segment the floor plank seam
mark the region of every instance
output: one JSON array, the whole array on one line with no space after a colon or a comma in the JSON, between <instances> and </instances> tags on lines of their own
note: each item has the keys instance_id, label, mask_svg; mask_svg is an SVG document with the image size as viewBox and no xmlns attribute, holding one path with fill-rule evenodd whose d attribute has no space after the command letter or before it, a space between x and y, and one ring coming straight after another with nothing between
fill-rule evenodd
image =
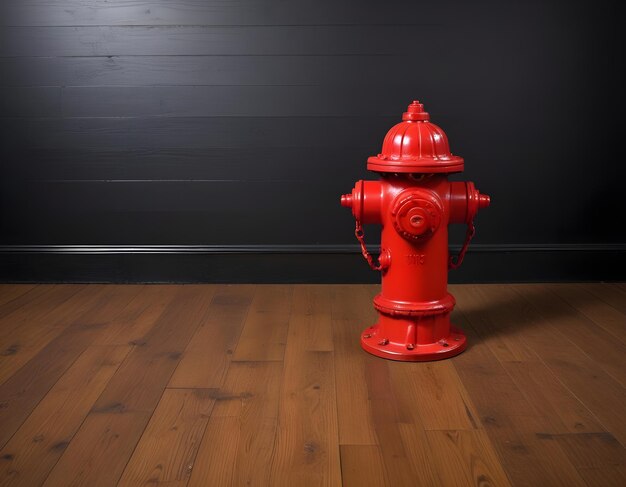
<instances>
[{"instance_id":1,"label":"floor plank seam","mask_svg":"<svg viewBox=\"0 0 626 487\"><path fill-rule=\"evenodd\" d=\"M8 301L4 302L0 305L0 310L4 307L13 303L18 299L27 299L29 294L30 294L36 289L38 285L35 285L23 293L13 297L13 298ZM14 311L18 309L25 305L23 305L11 311Z\"/></svg>"},{"instance_id":2,"label":"floor plank seam","mask_svg":"<svg viewBox=\"0 0 626 487\"><path fill-rule=\"evenodd\" d=\"M590 293L594 295L595 297L622 314L624 314L625 313L621 310L617 308L611 303L606 300L606 297L601 294L596 292L592 289L590 289ZM625 294L625 302L626 300L626 292L625 292L618 286L614 286L615 290L621 294ZM603 283L603 285L609 285L611 284Z\"/></svg>"},{"instance_id":3,"label":"floor plank seam","mask_svg":"<svg viewBox=\"0 0 626 487\"><path fill-rule=\"evenodd\" d=\"M81 429L85 422L92 412L92 408L94 404L96 404L99 398L103 394L101 393L94 401L89 411L85 415L80 423L74 432L71 438L68 442L68 446ZM120 360L117 366L114 371L109 378L103 388L103 392L106 388L106 386L117 372L120 368L123 362L125 361L132 351L134 347L130 347L123 360ZM47 475L45 477L44 483L48 478L55 468L60 461L63 456L64 452L59 456L49 470ZM87 349L84 350L83 353L85 353Z\"/></svg>"},{"instance_id":4,"label":"floor plank seam","mask_svg":"<svg viewBox=\"0 0 626 487\"><path fill-rule=\"evenodd\" d=\"M601 363L596 360L577 344L570 339L565 333L551 323L550 317L545 315L545 313L541 311L541 309L529 301L527 297L520 293L516 286L512 286L513 291L526 301L527 305L533 310L535 314L548 324L551 330L558 335L565 341L566 341L581 354L585 356L589 361L598 365L602 371L622 388L626 390L626 384L623 383L617 378ZM549 367L545 362L543 363L548 367ZM537 355L540 359L542 358L538 355Z\"/></svg>"},{"instance_id":5,"label":"floor plank seam","mask_svg":"<svg viewBox=\"0 0 626 487\"><path fill-rule=\"evenodd\" d=\"M20 424L9 438L2 444L0 444L0 449L4 448L11 440L15 436L19 430L33 413L37 407L41 402L54 387L62 378L67 371L71 368L86 351L87 347L73 359L58 377L56 381L55 380L41 397L39 401L34 405L29 413L26 417ZM28 362L21 367L18 371L27 366Z\"/></svg>"}]
</instances>

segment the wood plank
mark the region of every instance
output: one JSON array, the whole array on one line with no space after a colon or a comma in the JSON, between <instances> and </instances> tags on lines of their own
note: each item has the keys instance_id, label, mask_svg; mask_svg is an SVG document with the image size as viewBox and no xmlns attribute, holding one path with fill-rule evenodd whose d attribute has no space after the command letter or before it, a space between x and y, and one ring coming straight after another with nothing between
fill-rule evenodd
<instances>
[{"instance_id":1,"label":"wood plank","mask_svg":"<svg viewBox=\"0 0 626 487\"><path fill-rule=\"evenodd\" d=\"M34 284L0 284L0 309L3 309L7 304L34 289L38 285Z\"/></svg>"},{"instance_id":2,"label":"wood plank","mask_svg":"<svg viewBox=\"0 0 626 487\"><path fill-rule=\"evenodd\" d=\"M309 351L333 351L333 331L331 319L331 299L332 287L325 285L301 285L296 287L293 294L291 314L289 322L289 335L293 344L297 344L298 349Z\"/></svg>"},{"instance_id":3,"label":"wood plank","mask_svg":"<svg viewBox=\"0 0 626 487\"><path fill-rule=\"evenodd\" d=\"M128 306L116 319L111 321L104 332L96 338L95 343L106 345L125 345L140 346L145 345L145 337L169 305L178 294L181 285L170 285L161 284L145 286L142 290L140 296L133 302L133 306Z\"/></svg>"},{"instance_id":4,"label":"wood plank","mask_svg":"<svg viewBox=\"0 0 626 487\"><path fill-rule=\"evenodd\" d=\"M626 467L626 449L616 439L613 435L607 432L599 433L582 433L570 434L548 435L543 436L542 439L557 441L575 467L579 469L584 468L598 468L614 466Z\"/></svg>"},{"instance_id":5,"label":"wood plank","mask_svg":"<svg viewBox=\"0 0 626 487\"><path fill-rule=\"evenodd\" d=\"M477 411L482 425L494 447L512 484L517 485L585 485L580 476L558 445L542 442L537 438L536 433L543 431L553 423L531 405L513 381L482 338L476 332L461 312L463 306L459 298L457 308L453 313L453 321L464 330L471 345L466 351L454 359L455 367ZM470 314L473 323L480 325L479 314L475 311ZM453 293L460 296L458 291L467 286L455 286ZM491 304L495 307L499 301L492 299Z\"/></svg>"},{"instance_id":6,"label":"wood plank","mask_svg":"<svg viewBox=\"0 0 626 487\"><path fill-rule=\"evenodd\" d=\"M381 487L390 485L385 476L380 449L377 445L340 445L342 482L344 487Z\"/></svg>"},{"instance_id":7,"label":"wood plank","mask_svg":"<svg viewBox=\"0 0 626 487\"><path fill-rule=\"evenodd\" d=\"M507 372L516 386L522 393L535 412L540 412L547 421L548 428L543 428L543 432L560 433L592 433L606 431L604 427L597 418L557 377L544 363L536 362L511 362L503 365Z\"/></svg>"},{"instance_id":8,"label":"wood plank","mask_svg":"<svg viewBox=\"0 0 626 487\"><path fill-rule=\"evenodd\" d=\"M295 147L224 147L188 148L165 148L157 150L116 147L98 149L89 147L81 149L69 147L54 149L43 149L17 147L7 155L13 160L27 158L30 162L29 168L15 165L10 169L17 179L28 178L29 170L36 170L39 180L139 180L143 179L156 180L201 180L220 179L224 180L241 179L244 173L247 180L268 180L268 168L254 163L260 159L271 161L273 170L280 168L281 180L302 180L301 167L313 165L323 159L328 150L323 147L311 147L304 151ZM355 150L349 147L338 147L332 151L337 158L350 158ZM348 178L352 176L350 167L337 167L334 172L335 176ZM296 157L300 159L302 166L291 164Z\"/></svg>"},{"instance_id":9,"label":"wood plank","mask_svg":"<svg viewBox=\"0 0 626 487\"><path fill-rule=\"evenodd\" d=\"M525 343L521 338L525 330L518 322L511 318L511 313L508 302L518 298L499 299L490 296L492 286L451 286L451 292L457 298L457 302L463 313L480 333L481 339L501 363L522 361L527 362L537 361L538 357L532 347ZM475 321L480 321L480 329L475 325Z\"/></svg>"},{"instance_id":10,"label":"wood plank","mask_svg":"<svg viewBox=\"0 0 626 487\"><path fill-rule=\"evenodd\" d=\"M285 367L278 422L278 428L271 467L270 485L297 485L301 486L318 485L340 485L341 480L335 399L334 380L332 362L332 352L320 352L300 351L297 357L291 357L288 342L285 361Z\"/></svg>"},{"instance_id":11,"label":"wood plank","mask_svg":"<svg viewBox=\"0 0 626 487\"><path fill-rule=\"evenodd\" d=\"M189 486L204 486L208 485L231 486L238 485L233 482L233 478L239 474L232 466L241 464L237 461L237 453L242 447L239 442L240 438L238 431L240 424L239 418L233 417L220 417L210 421L203 438L202 445L197 457L189 484ZM206 446L205 438L215 439L216 442ZM249 456L254 457L258 452L251 452ZM260 426L266 425L265 421L261 419ZM265 476L263 468L259 475ZM207 464L212 466L210 470L206 468ZM252 481L250 485L255 485Z\"/></svg>"},{"instance_id":12,"label":"wood plank","mask_svg":"<svg viewBox=\"0 0 626 487\"><path fill-rule=\"evenodd\" d=\"M482 316L497 313L498 320L524 329L520 339L527 347L531 347L540 359L575 397L598 419L600 423L621 441L626 440L626 425L621 419L623 406L626 402L626 392L620 384L558 329L558 325L566 328L571 316L551 313L549 317L544 316L529 299L528 290L525 296L515 291L521 285L512 285L505 287L495 286L482 286L479 293L470 292L474 300L482 304L484 312L468 315L473 325L480 326ZM550 432L550 417L542 413L541 418L548 421L543 432ZM542 295L541 290L532 296Z\"/></svg>"},{"instance_id":13,"label":"wood plank","mask_svg":"<svg viewBox=\"0 0 626 487\"><path fill-rule=\"evenodd\" d=\"M582 314L578 312L562 300L552 297L548 286L544 285L525 286L515 285L511 287L527 298L537 312L554 328L559 331L570 341L576 345L597 364L621 384L626 387L626 370L624 358L626 354L626 345ZM624 324L626 330L626 318Z\"/></svg>"},{"instance_id":14,"label":"wood plank","mask_svg":"<svg viewBox=\"0 0 626 487\"><path fill-rule=\"evenodd\" d=\"M21 314L11 315L17 310L18 310L26 304L32 305L34 309L29 311L34 313L37 306L35 303L39 301L44 301L48 298L44 297L49 293L60 291L53 285L40 284L29 292L17 297L10 301L5 303L0 309L0 323L3 329L11 322L18 322L22 320L24 315L22 310ZM10 318L5 319L6 315Z\"/></svg>"},{"instance_id":15,"label":"wood plank","mask_svg":"<svg viewBox=\"0 0 626 487\"><path fill-rule=\"evenodd\" d=\"M616 467L610 466L609 467L595 468L585 468L579 469L579 472L586 482L588 487L623 487L626 483L626 468L620 466Z\"/></svg>"},{"instance_id":16,"label":"wood plank","mask_svg":"<svg viewBox=\"0 0 626 487\"><path fill-rule=\"evenodd\" d=\"M94 407L94 412L114 410L135 411L144 411L152 413L193 334L209 317L213 312L212 299L216 287L209 285L179 285L175 298L160 316L144 337L141 343L137 345L112 379Z\"/></svg>"},{"instance_id":17,"label":"wood plank","mask_svg":"<svg viewBox=\"0 0 626 487\"><path fill-rule=\"evenodd\" d=\"M89 325L87 321L91 319L87 313L108 295L111 290L105 286L95 285L75 287L77 291L68 297L64 293L59 302L48 302L40 312L35 303L27 308L34 310L31 316L26 316L18 323L12 323L3 327L6 332L1 339L3 343L11 344L6 348L9 352L0 357L0 383L5 381L14 373L35 356L47 345L61 334L69 326L79 318L82 325Z\"/></svg>"},{"instance_id":18,"label":"wood plank","mask_svg":"<svg viewBox=\"0 0 626 487\"><path fill-rule=\"evenodd\" d=\"M375 419L380 415L388 415L374 420L375 424L382 423L398 423L385 427L394 429L393 434L377 431L378 440L384 452L390 450L391 454L384 455L388 471L405 470L410 474L415 485L438 485L442 482L434 466L433 454L429 447L425 430L432 429L446 430L446 426L457 425L462 428L470 430L480 427L479 417L450 360L443 362L417 363L387 362L390 377L378 379L380 383L390 379L389 384L376 394L374 384L370 390L370 397L378 397L371 407L382 407L382 412L374 411ZM394 472L388 476L396 482L408 482L410 479L399 479ZM391 446L387 442L402 446ZM393 409L388 408L393 403ZM409 465L402 467L402 463Z\"/></svg>"},{"instance_id":19,"label":"wood plank","mask_svg":"<svg viewBox=\"0 0 626 487\"><path fill-rule=\"evenodd\" d=\"M583 284L582 287L589 292L616 309L622 314L626 315L626 299L624 291L620 287L605 283L597 284L599 283L590 283L588 284Z\"/></svg>"},{"instance_id":20,"label":"wood plank","mask_svg":"<svg viewBox=\"0 0 626 487\"><path fill-rule=\"evenodd\" d=\"M94 338L106 325L106 321L114 318L131 300L140 290L141 286L112 286L94 305L83 311L79 317L59 335L41 350L38 354L0 386L1 407L0 412L0 445L4 446L8 440L20 426L43 397L70 366L91 343Z\"/></svg>"},{"instance_id":21,"label":"wood plank","mask_svg":"<svg viewBox=\"0 0 626 487\"><path fill-rule=\"evenodd\" d=\"M527 313L516 295L494 295L492 291L495 287L483 286L479 288L468 286L455 286L454 292L463 314L467 315L475 329L479 331L480 339L497 358L517 389L527 399L523 406L529 408L527 412L519 411L520 415L531 414L541 422L543 432L560 433L604 430L597 418L566 388L552 371L533 350L532 344L526 343L524 339L525 327L515 323ZM513 334L517 339L507 339L505 348L501 341L495 341L490 338L503 334ZM502 375L501 382L507 381L507 375Z\"/></svg>"},{"instance_id":22,"label":"wood plank","mask_svg":"<svg viewBox=\"0 0 626 487\"><path fill-rule=\"evenodd\" d=\"M182 148L193 149L215 147L283 147L287 139L290 147L307 148L311 146L340 147L355 147L377 135L372 122L380 122L381 117L299 117L296 125L290 117L217 117L209 115L204 117L77 118L25 119L17 118L0 120L2 125L10 125L13 138L7 140L7 149L22 147L28 130L43 135L36 140L31 140L31 149L60 149L74 146L78 149L96 149L105 150L111 147L134 149L156 150L162 148ZM250 133L242 145L241 132ZM128 132L133 132L134 138L128 139ZM234 200L231 204L243 204ZM92 203L86 198L84 203ZM153 204L163 203L156 200ZM338 134L341 128L344 134ZM54 201L49 203L56 206Z\"/></svg>"},{"instance_id":23,"label":"wood plank","mask_svg":"<svg viewBox=\"0 0 626 487\"><path fill-rule=\"evenodd\" d=\"M114 484L118 481L164 391L165 387L193 333L208 317L212 311L210 304L214 291L214 286L187 285L179 287L179 292L145 337L145 343L134 348L107 385L79 430L46 481L46 485L66 486L75 483L93 486Z\"/></svg>"},{"instance_id":24,"label":"wood plank","mask_svg":"<svg viewBox=\"0 0 626 487\"><path fill-rule=\"evenodd\" d=\"M274 419L278 417L279 398L283 375L283 363L279 361L263 361L259 362L234 362L230 365L224 385L216 391L215 396L217 401L210 418L232 417L239 418L243 431L246 427L255 427L253 419L267 418ZM251 431L250 436L255 436ZM249 421L249 424L243 424Z\"/></svg>"},{"instance_id":25,"label":"wood plank","mask_svg":"<svg viewBox=\"0 0 626 487\"><path fill-rule=\"evenodd\" d=\"M437 471L441 478L442 484L446 486L465 486L469 485L492 486L511 486L509 480L501 465L485 432L481 430L439 431L432 430L426 432L428 443L433 452L433 458L435 462Z\"/></svg>"},{"instance_id":26,"label":"wood plank","mask_svg":"<svg viewBox=\"0 0 626 487\"><path fill-rule=\"evenodd\" d=\"M127 440L130 437L138 439L143 432L151 414L145 411L103 412L97 414L92 411L64 452L62 456L43 485L65 487L72 485L80 485L97 487L115 485L136 444Z\"/></svg>"},{"instance_id":27,"label":"wood plank","mask_svg":"<svg viewBox=\"0 0 626 487\"><path fill-rule=\"evenodd\" d=\"M549 286L549 289L577 310L623 343L626 343L626 315L595 296L585 289L584 285L576 284L561 284Z\"/></svg>"},{"instance_id":28,"label":"wood plank","mask_svg":"<svg viewBox=\"0 0 626 487\"><path fill-rule=\"evenodd\" d=\"M422 426L425 430L454 430L475 429L479 427L478 416L471 401L460 380L452 361L438 361L422 363L389 363L391 379L394 384L394 390L401 394L408 394L412 399L412 405L405 401L405 410L400 412L401 415Z\"/></svg>"},{"instance_id":29,"label":"wood plank","mask_svg":"<svg viewBox=\"0 0 626 487\"><path fill-rule=\"evenodd\" d=\"M83 289L84 285L40 285L30 293L22 296L13 301L4 307L4 313L0 312L0 343L10 343L12 335L26 323L46 317L50 314L63 303Z\"/></svg>"},{"instance_id":30,"label":"wood plank","mask_svg":"<svg viewBox=\"0 0 626 487\"><path fill-rule=\"evenodd\" d=\"M510 445L513 448L520 448L523 450L525 446L532 445L530 449L536 451L531 456L533 465L527 465L527 469L536 469L534 464L539 463L546 475L544 479L545 485L559 485L568 486L572 485L581 486L585 485L584 481L578 469L576 469L568 455L558 443L550 440L549 437L541 433L541 425L534 418L528 416L520 418L513 418L517 422L514 426L515 430L519 433L522 443Z\"/></svg>"},{"instance_id":31,"label":"wood plank","mask_svg":"<svg viewBox=\"0 0 626 487\"><path fill-rule=\"evenodd\" d=\"M263 56L292 55L296 56L381 55L411 54L411 42L418 42L426 37L447 32L446 28L439 25L424 25L417 31L413 25L378 25L374 36L370 26L330 26L326 25L304 26L228 26L216 27L197 24L193 26L62 26L31 28L33 27L12 26L3 28L6 40L0 47L0 57L73 56L143 56L166 55Z\"/></svg>"},{"instance_id":32,"label":"wood plank","mask_svg":"<svg viewBox=\"0 0 626 487\"><path fill-rule=\"evenodd\" d=\"M579 473L589 486L602 486L606 487L615 486L621 486L626 484L626 449L609 433L585 433L579 434L547 435L546 440L557 442L577 469Z\"/></svg>"},{"instance_id":33,"label":"wood plank","mask_svg":"<svg viewBox=\"0 0 626 487\"><path fill-rule=\"evenodd\" d=\"M392 362L380 359L368 354L365 363L365 377L371 404L372 422L378 444L382 455L385 471L390 485L433 485L438 483L438 475L431 467L433 463L430 450L425 447L427 443L424 429L419 415L409 415L403 407L407 398L402 391L395 388L390 376L389 369Z\"/></svg>"},{"instance_id":34,"label":"wood plank","mask_svg":"<svg viewBox=\"0 0 626 487\"><path fill-rule=\"evenodd\" d=\"M439 474L435 468L435 463L432 457L433 453L429 447L425 431L421 425L412 423L401 423L398 425L401 440L406 456L407 463L410 467L402 467L416 473L415 478L416 485L442 485L441 479Z\"/></svg>"},{"instance_id":35,"label":"wood plank","mask_svg":"<svg viewBox=\"0 0 626 487\"><path fill-rule=\"evenodd\" d=\"M238 340L232 359L234 361L246 361L283 360L287 338L288 328L293 290L293 286L280 284L258 286L245 321L241 335Z\"/></svg>"},{"instance_id":36,"label":"wood plank","mask_svg":"<svg viewBox=\"0 0 626 487\"><path fill-rule=\"evenodd\" d=\"M298 85L338 86L338 78L345 85L387 86L389 78L385 76L402 58L394 56L283 56L268 57L249 56L117 56L113 57L11 58L0 59L0 70L4 75L0 80L0 86L173 86L264 85L285 86ZM421 72L417 66L408 66L401 83L406 86L419 80ZM384 131L388 124L377 127ZM325 132L316 132L317 137Z\"/></svg>"},{"instance_id":37,"label":"wood plank","mask_svg":"<svg viewBox=\"0 0 626 487\"><path fill-rule=\"evenodd\" d=\"M0 356L0 384L7 380L56 337L63 331L58 327L48 327L44 325L37 327L32 326L26 326L14 334L9 341L5 342L7 345ZM31 322L27 325L35 324L38 322Z\"/></svg>"},{"instance_id":38,"label":"wood plank","mask_svg":"<svg viewBox=\"0 0 626 487\"><path fill-rule=\"evenodd\" d=\"M283 383L280 398L277 435L271 466L270 485L341 485L341 480L333 356L331 351L318 351L318 342L309 338L317 336L315 318L319 312L322 318L326 311L324 301L329 298L329 290L313 286L300 285L295 288L284 362ZM318 294L322 293L321 299L312 303L307 302L306 297Z\"/></svg>"},{"instance_id":39,"label":"wood plank","mask_svg":"<svg viewBox=\"0 0 626 487\"><path fill-rule=\"evenodd\" d=\"M275 26L286 25L344 25L399 24L406 23L420 27L441 21L442 16L459 15L462 21L468 12L460 6L454 10L446 9L437 4L421 6L410 4L403 5L403 19L398 18L396 9L385 8L375 3L365 3L357 10L348 2L323 2L315 5L301 1L294 1L286 4L271 1L262 3L246 0L235 3L224 3L217 0L199 2L188 0L173 3L165 0L150 0L149 5L129 3L122 0L109 0L104 4L96 0L65 0L52 4L35 0L6 0L2 5L1 25L56 26L107 25L147 26L208 25L217 26L250 25Z\"/></svg>"},{"instance_id":40,"label":"wood plank","mask_svg":"<svg viewBox=\"0 0 626 487\"><path fill-rule=\"evenodd\" d=\"M397 86L398 90L381 90L380 96L373 98L369 97L372 87L362 84L358 85L332 87L324 86L96 86L89 87L79 86L56 87L52 86L4 87L0 94L0 104L3 108L3 117L143 117L150 116L173 117L206 116L287 116L291 117L312 116L364 116L397 115L397 108L407 103L402 93L402 85ZM300 151L300 156L309 159L310 155ZM246 168L255 171L259 170L252 165ZM364 98L370 98L367 104L361 103ZM121 161L117 169L123 169ZM287 164L284 168L294 170Z\"/></svg>"},{"instance_id":41,"label":"wood plank","mask_svg":"<svg viewBox=\"0 0 626 487\"><path fill-rule=\"evenodd\" d=\"M365 364L369 357L360 347L360 334L367 326L371 326L377 319L371 301L379 286L360 286L338 285L332 287L332 322L334 334L336 388L337 392L337 408L340 444L353 445L377 445L376 435L371 421L372 415L367 384L363 381L354 379L365 375Z\"/></svg>"},{"instance_id":42,"label":"wood plank","mask_svg":"<svg viewBox=\"0 0 626 487\"><path fill-rule=\"evenodd\" d=\"M88 347L45 396L20 428L0 452L0 485L24 486L41 485L77 431L85 417L111 377L130 350L131 346L92 346Z\"/></svg>"},{"instance_id":43,"label":"wood plank","mask_svg":"<svg viewBox=\"0 0 626 487\"><path fill-rule=\"evenodd\" d=\"M122 476L118 485L122 486L147 485L151 484L186 485L192 472L195 458L215 401L213 391L205 389L166 389Z\"/></svg>"},{"instance_id":44,"label":"wood plank","mask_svg":"<svg viewBox=\"0 0 626 487\"><path fill-rule=\"evenodd\" d=\"M622 385L605 372L602 367L569 341L568 337L553 328L553 323L567 323L569 317L556 316L548 319L530 303L527 301L519 304L526 310L522 315L527 324L523 339L536 350L541 359L545 362L564 385L580 400L621 443L626 443L626 424L623 420L623 410L626 403L626 392ZM500 292L513 292L509 288Z\"/></svg>"},{"instance_id":45,"label":"wood plank","mask_svg":"<svg viewBox=\"0 0 626 487\"><path fill-rule=\"evenodd\" d=\"M274 361L231 363L224 384L215 394L216 404L213 410L195 462L189 486L224 485L270 485L270 467L274 449L282 374L282 362Z\"/></svg>"},{"instance_id":46,"label":"wood plank","mask_svg":"<svg viewBox=\"0 0 626 487\"><path fill-rule=\"evenodd\" d=\"M475 330L481 330L482 323L477 315L471 314L471 323L464 315L465 310L462 306L462 293L458 292L461 285L455 288L458 304L452 316L453 322L462 329L467 336L470 345L467 350L454 359L454 365L480 416L480 420L484 427L497 421L496 417L521 417L529 415L539 416L537 411L533 409L524 396L512 380L487 343ZM476 395L481 389L483 396Z\"/></svg>"},{"instance_id":47,"label":"wood plank","mask_svg":"<svg viewBox=\"0 0 626 487\"><path fill-rule=\"evenodd\" d=\"M219 388L222 384L248 312L255 290L255 286L245 285L237 286L222 286L215 294L210 305L211 313L196 331L183 353L180 361L167 387L186 388Z\"/></svg>"}]
</instances>

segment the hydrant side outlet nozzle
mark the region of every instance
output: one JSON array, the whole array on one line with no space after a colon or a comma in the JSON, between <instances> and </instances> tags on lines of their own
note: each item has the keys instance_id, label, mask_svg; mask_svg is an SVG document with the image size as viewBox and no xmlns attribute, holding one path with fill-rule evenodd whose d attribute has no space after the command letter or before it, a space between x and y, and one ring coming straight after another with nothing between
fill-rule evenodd
<instances>
[{"instance_id":1,"label":"hydrant side outlet nozzle","mask_svg":"<svg viewBox=\"0 0 626 487\"><path fill-rule=\"evenodd\" d=\"M419 101L413 101L402 116L402 122L391 128L384 139L381 153L368 159L367 168L380 174L379 181L358 181L351 193L341 195L341 205L350 208L356 221L355 234L361 245L363 255L373 269L381 271L382 277L381 291L374 299L374 306L378 313L378 321L361 334L361 346L368 352L384 358L405 361L424 361L448 358L462 352L466 346L466 335L450 323L450 314L455 304L454 298L447 290L447 270L459 267L475 230L473 221L478 211L490 205L490 198L477 190L472 182L450 182L447 175L464 170L464 160L450 152L448 140L442 129L430 122L430 116ZM366 247L362 227L366 223L380 223L382 227L380 256L377 263ZM454 223L467 224L466 240L458 256L450 257L448 250L448 225Z\"/></svg>"},{"instance_id":2,"label":"hydrant side outlet nozzle","mask_svg":"<svg viewBox=\"0 0 626 487\"><path fill-rule=\"evenodd\" d=\"M490 204L490 196L484 194L480 194L479 197L479 209L487 208Z\"/></svg>"}]
</instances>

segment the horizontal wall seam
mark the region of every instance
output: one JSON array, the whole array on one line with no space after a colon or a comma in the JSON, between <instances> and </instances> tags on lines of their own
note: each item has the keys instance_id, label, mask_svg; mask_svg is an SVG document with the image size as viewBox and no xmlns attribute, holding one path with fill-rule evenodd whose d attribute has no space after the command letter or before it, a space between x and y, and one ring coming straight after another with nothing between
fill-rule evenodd
<instances>
[{"instance_id":1,"label":"horizontal wall seam","mask_svg":"<svg viewBox=\"0 0 626 487\"><path fill-rule=\"evenodd\" d=\"M282 253L295 254L347 254L360 253L360 246L351 244L333 245L304 245L110 245L106 246L100 245L0 245L0 254L22 254L26 253L45 254L68 254L72 255L99 254L206 254L278 254ZM626 252L626 244L477 244L470 246L469 253L539 252ZM455 253L460 249L460 245L451 245L450 250Z\"/></svg>"}]
</instances>

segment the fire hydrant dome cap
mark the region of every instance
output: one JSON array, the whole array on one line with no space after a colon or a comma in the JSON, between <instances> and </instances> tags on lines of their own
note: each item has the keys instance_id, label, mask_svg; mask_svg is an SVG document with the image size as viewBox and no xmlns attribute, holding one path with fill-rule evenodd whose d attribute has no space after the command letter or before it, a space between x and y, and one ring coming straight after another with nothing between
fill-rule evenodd
<instances>
[{"instance_id":1,"label":"fire hydrant dome cap","mask_svg":"<svg viewBox=\"0 0 626 487\"><path fill-rule=\"evenodd\" d=\"M429 114L423 110L423 105L418 101L413 101L403 115L403 121L391 128L384 139L381 153L368 159L367 169L372 171L390 173L451 173L463 171L464 161L462 157L451 154L447 137L441 128L429 121Z\"/></svg>"}]
</instances>

